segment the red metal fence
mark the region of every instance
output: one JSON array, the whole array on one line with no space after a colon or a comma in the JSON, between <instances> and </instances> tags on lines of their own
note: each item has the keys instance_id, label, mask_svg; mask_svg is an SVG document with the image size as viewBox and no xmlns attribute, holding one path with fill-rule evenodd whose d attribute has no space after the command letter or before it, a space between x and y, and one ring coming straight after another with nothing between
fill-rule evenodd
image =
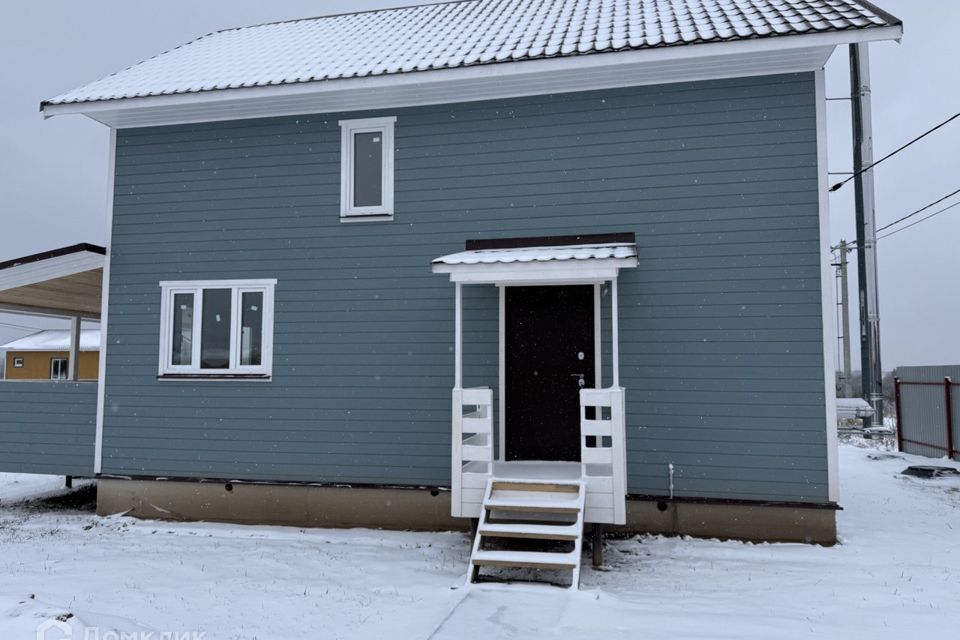
<instances>
[{"instance_id":1,"label":"red metal fence","mask_svg":"<svg viewBox=\"0 0 960 640\"><path fill-rule=\"evenodd\" d=\"M898 450L904 451L904 444L913 445L941 451L949 458L954 459L960 456L960 452L956 445L955 405L952 388L960 386L960 382L953 382L950 377L945 377L940 381L910 381L895 377L894 381L897 418L897 430ZM943 390L942 400L935 402L928 396L923 400L919 396L905 400L909 387L939 387ZM934 435L940 443L920 440Z\"/></svg>"}]
</instances>

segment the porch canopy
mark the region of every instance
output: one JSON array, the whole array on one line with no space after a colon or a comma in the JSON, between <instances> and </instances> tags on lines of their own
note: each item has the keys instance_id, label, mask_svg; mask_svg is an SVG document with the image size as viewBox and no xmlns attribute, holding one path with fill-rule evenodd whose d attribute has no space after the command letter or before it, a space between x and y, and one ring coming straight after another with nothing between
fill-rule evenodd
<instances>
[{"instance_id":1,"label":"porch canopy","mask_svg":"<svg viewBox=\"0 0 960 640\"><path fill-rule=\"evenodd\" d=\"M620 269L637 266L637 250L633 233L614 234L467 241L465 251L439 257L433 261L433 273L448 273L452 282L470 284L522 285L527 284L573 284L602 282L616 279Z\"/></svg>"},{"instance_id":2,"label":"porch canopy","mask_svg":"<svg viewBox=\"0 0 960 640\"><path fill-rule=\"evenodd\" d=\"M637 267L638 261L634 233L612 233L531 238L514 238L483 240L467 240L464 251L439 257L432 261L432 272L448 274L455 287L455 388L460 388L462 383L462 284L493 284L499 286L591 284L611 282L611 296L613 385L619 386L618 312L617 281L620 269Z\"/></svg>"},{"instance_id":3,"label":"porch canopy","mask_svg":"<svg viewBox=\"0 0 960 640\"><path fill-rule=\"evenodd\" d=\"M81 243L57 249L0 262L0 311L20 314L67 318L71 321L68 380L76 380L81 319L99 320L101 315L102 277L106 250L103 246Z\"/></svg>"}]
</instances>

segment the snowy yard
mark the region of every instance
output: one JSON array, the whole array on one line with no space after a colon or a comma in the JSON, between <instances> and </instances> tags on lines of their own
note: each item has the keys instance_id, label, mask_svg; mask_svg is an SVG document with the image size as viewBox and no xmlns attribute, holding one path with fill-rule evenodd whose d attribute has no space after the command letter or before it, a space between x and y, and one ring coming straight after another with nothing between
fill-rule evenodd
<instances>
[{"instance_id":1,"label":"snowy yard","mask_svg":"<svg viewBox=\"0 0 960 640\"><path fill-rule=\"evenodd\" d=\"M461 586L469 550L465 535L166 523L121 517L99 518L71 503L56 505L16 502L61 492L60 479L0 474L0 639L33 640L38 623L58 616L71 626L74 638L120 638L119 632L145 632L127 637L160 638L165 634L203 633L204 639L569 637L574 638L891 638L948 637L960 627L960 479L921 480L898 475L910 463L933 464L928 460L845 445L841 447L842 505L839 524L843 543L832 548L787 544L763 545L653 537L610 542L606 554L608 571L584 570L582 591L570 592L548 587Z\"/></svg>"}]
</instances>

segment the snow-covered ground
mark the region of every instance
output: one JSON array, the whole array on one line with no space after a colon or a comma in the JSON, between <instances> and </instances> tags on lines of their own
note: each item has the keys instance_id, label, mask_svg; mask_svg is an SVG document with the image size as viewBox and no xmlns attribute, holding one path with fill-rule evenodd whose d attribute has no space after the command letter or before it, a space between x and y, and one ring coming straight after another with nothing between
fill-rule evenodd
<instances>
[{"instance_id":1,"label":"snow-covered ground","mask_svg":"<svg viewBox=\"0 0 960 640\"><path fill-rule=\"evenodd\" d=\"M753 544L656 537L609 542L606 571L584 570L582 590L496 585L461 587L469 551L465 535L166 523L121 517L99 518L88 512L13 501L60 492L58 479L0 474L0 639L34 640L36 625L59 616L78 638L125 638L202 637L208 640L326 638L683 638L891 638L950 637L960 626L960 479L919 480L898 474L910 463L931 464L929 460L843 444L841 448L842 502L840 517L842 544L829 548L792 544ZM62 637L53 629L46 639Z\"/></svg>"}]
</instances>

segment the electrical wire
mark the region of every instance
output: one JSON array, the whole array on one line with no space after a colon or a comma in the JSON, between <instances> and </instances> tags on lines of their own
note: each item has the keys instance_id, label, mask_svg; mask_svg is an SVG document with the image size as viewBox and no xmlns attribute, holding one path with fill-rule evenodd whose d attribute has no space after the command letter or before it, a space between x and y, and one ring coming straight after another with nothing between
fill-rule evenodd
<instances>
[{"instance_id":1,"label":"electrical wire","mask_svg":"<svg viewBox=\"0 0 960 640\"><path fill-rule=\"evenodd\" d=\"M878 233L910 218L940 203L958 193L960 193L960 187L952 192L936 200L913 212L875 230Z\"/></svg>"},{"instance_id":2,"label":"electrical wire","mask_svg":"<svg viewBox=\"0 0 960 640\"><path fill-rule=\"evenodd\" d=\"M847 178L831 187L829 192L835 192L851 180L876 166L887 159L891 157L954 120L960 117L960 111L944 121L916 137L900 147L878 160L854 173Z\"/></svg>"},{"instance_id":3,"label":"electrical wire","mask_svg":"<svg viewBox=\"0 0 960 640\"><path fill-rule=\"evenodd\" d=\"M895 234L905 230L920 223L930 219L955 207L960 206L960 201L948 206L898 229L896 229L881 236L878 236L877 240L889 237Z\"/></svg>"}]
</instances>

